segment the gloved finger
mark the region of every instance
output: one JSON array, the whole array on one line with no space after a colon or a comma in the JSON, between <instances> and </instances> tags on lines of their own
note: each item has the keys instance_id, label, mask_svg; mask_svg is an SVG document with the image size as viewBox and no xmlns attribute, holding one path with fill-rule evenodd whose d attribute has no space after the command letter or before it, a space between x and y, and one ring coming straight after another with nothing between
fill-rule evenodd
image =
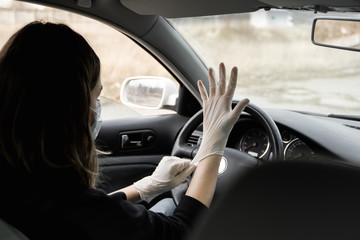
<instances>
[{"instance_id":1,"label":"gloved finger","mask_svg":"<svg viewBox=\"0 0 360 240\"><path fill-rule=\"evenodd\" d=\"M174 157L168 156L164 156L159 163L157 167L158 168L163 168L163 165L166 169L166 166L170 164L173 158Z\"/></svg>"},{"instance_id":2,"label":"gloved finger","mask_svg":"<svg viewBox=\"0 0 360 240\"><path fill-rule=\"evenodd\" d=\"M176 176L179 172L185 171L183 170L187 168L190 166L191 162L191 160L187 159L178 158L175 164L175 165L177 173L177 174L175 174Z\"/></svg>"},{"instance_id":3,"label":"gloved finger","mask_svg":"<svg viewBox=\"0 0 360 240\"><path fill-rule=\"evenodd\" d=\"M192 162L188 159L184 159L176 157L170 157L170 160L165 170L164 168L163 171L165 171L169 173L168 177L171 178L175 177L177 175L190 165L190 162Z\"/></svg>"},{"instance_id":4,"label":"gloved finger","mask_svg":"<svg viewBox=\"0 0 360 240\"><path fill-rule=\"evenodd\" d=\"M237 73L238 71L236 67L233 67L231 73L230 81L229 82L226 92L225 96L224 109L229 109L227 110L231 111L231 108L233 96L236 88L237 80Z\"/></svg>"},{"instance_id":5,"label":"gloved finger","mask_svg":"<svg viewBox=\"0 0 360 240\"><path fill-rule=\"evenodd\" d=\"M201 98L203 102L207 100L208 99L208 95L206 90L201 80L199 80L198 83L198 87L201 97Z\"/></svg>"},{"instance_id":6,"label":"gloved finger","mask_svg":"<svg viewBox=\"0 0 360 240\"><path fill-rule=\"evenodd\" d=\"M236 88L237 80L238 71L237 67L233 67L231 73L231 75L229 83L227 89L226 95L230 98L232 99Z\"/></svg>"},{"instance_id":7,"label":"gloved finger","mask_svg":"<svg viewBox=\"0 0 360 240\"><path fill-rule=\"evenodd\" d=\"M225 93L226 85L226 71L224 63L220 63L219 68L219 84L218 93L219 95L223 95Z\"/></svg>"},{"instance_id":8,"label":"gloved finger","mask_svg":"<svg viewBox=\"0 0 360 240\"><path fill-rule=\"evenodd\" d=\"M209 68L209 85L210 93L209 97L211 97L215 95L216 91L216 82L214 74L214 70L211 68Z\"/></svg>"},{"instance_id":9,"label":"gloved finger","mask_svg":"<svg viewBox=\"0 0 360 240\"><path fill-rule=\"evenodd\" d=\"M186 178L195 170L196 166L192 164L189 164L189 166L187 168L183 169L184 170L178 173L180 174L176 175L176 179L178 180L179 184L184 181L185 181Z\"/></svg>"},{"instance_id":10,"label":"gloved finger","mask_svg":"<svg viewBox=\"0 0 360 240\"><path fill-rule=\"evenodd\" d=\"M246 98L244 99L237 103L237 104L234 108L231 114L231 118L234 119L238 119L240 117L241 113L244 109L246 106L250 101L250 100Z\"/></svg>"}]
</instances>

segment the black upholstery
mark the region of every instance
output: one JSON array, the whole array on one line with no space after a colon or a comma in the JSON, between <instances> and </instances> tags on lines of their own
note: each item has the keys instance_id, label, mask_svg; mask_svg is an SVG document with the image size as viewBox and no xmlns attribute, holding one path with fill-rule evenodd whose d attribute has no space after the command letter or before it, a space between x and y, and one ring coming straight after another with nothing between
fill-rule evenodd
<instances>
[{"instance_id":1,"label":"black upholstery","mask_svg":"<svg viewBox=\"0 0 360 240\"><path fill-rule=\"evenodd\" d=\"M214 206L210 215L205 217L202 226L195 235L195 239L202 240L221 239L228 240L232 239L255 240L266 239L283 240L287 239L292 240L303 239L310 240L327 239L360 239L360 171L355 168L343 166L315 163L284 162L264 165L256 169L234 183L229 193Z\"/></svg>"},{"instance_id":2,"label":"black upholstery","mask_svg":"<svg viewBox=\"0 0 360 240\"><path fill-rule=\"evenodd\" d=\"M23 234L12 226L1 219L0 220L0 239L3 240L28 240L28 238Z\"/></svg>"}]
</instances>

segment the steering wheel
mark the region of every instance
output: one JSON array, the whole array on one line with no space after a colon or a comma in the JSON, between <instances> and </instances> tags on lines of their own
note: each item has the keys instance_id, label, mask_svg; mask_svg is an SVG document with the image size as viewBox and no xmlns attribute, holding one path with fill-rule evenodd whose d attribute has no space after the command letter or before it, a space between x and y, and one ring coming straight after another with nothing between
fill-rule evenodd
<instances>
[{"instance_id":1,"label":"steering wheel","mask_svg":"<svg viewBox=\"0 0 360 240\"><path fill-rule=\"evenodd\" d=\"M259 163L260 160L242 151L231 148L225 148L223 157L220 168L222 169L218 176L214 199L217 195L222 195L236 178L250 169L256 167ZM260 123L268 134L272 152L272 158L267 161L283 161L283 145L281 136L278 128L273 120L269 115L256 105L249 103L243 111L249 114ZM190 146L186 142L196 128L203 122L203 112L201 109L188 121L180 132L176 140L172 150L172 155L184 158L189 158L191 159L195 156L198 149ZM187 189L190 179L174 189L173 188L172 193L175 203L178 204L185 193Z\"/></svg>"}]
</instances>

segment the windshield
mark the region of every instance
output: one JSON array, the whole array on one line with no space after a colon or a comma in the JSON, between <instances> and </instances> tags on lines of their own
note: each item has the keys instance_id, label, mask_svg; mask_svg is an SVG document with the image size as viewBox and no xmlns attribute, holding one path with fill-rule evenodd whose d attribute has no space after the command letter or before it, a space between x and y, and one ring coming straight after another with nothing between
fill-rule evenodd
<instances>
[{"instance_id":1,"label":"windshield","mask_svg":"<svg viewBox=\"0 0 360 240\"><path fill-rule=\"evenodd\" d=\"M360 111L360 58L360 53L316 46L311 43L311 35L312 19L320 15L308 12L299 12L276 10L266 11L260 10L253 13L238 14L204 17L169 19L177 30L191 45L208 67L216 68L220 62L224 62L227 67L228 75L231 67L236 65L239 69L238 85L235 95L236 100L247 96L253 103L263 107L278 108L327 114L332 113L354 115L359 115Z\"/></svg>"}]
</instances>

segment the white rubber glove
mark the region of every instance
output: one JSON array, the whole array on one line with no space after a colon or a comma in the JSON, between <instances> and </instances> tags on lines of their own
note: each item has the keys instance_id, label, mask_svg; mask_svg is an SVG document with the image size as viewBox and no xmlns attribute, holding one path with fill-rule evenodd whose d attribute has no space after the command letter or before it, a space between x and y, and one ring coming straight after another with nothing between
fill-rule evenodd
<instances>
[{"instance_id":1,"label":"white rubber glove","mask_svg":"<svg viewBox=\"0 0 360 240\"><path fill-rule=\"evenodd\" d=\"M196 166L192 165L190 160L171 156L167 156L162 159L157 167L151 176L144 177L144 178L134 183L136 189L139 193L142 200L149 202L157 196L163 193L172 189L180 184L185 181L188 176L194 171L195 167Z\"/></svg>"},{"instance_id":2,"label":"white rubber glove","mask_svg":"<svg viewBox=\"0 0 360 240\"><path fill-rule=\"evenodd\" d=\"M192 161L192 164L196 164L207 156L214 155L223 155L224 150L227 140L232 129L246 105L249 103L249 99L244 99L237 104L232 111L231 105L237 82L237 69L235 66L231 72L231 76L229 84L226 90L226 84L225 67L222 62L219 67L219 73L220 77L219 82L219 87L217 88L213 69L209 68L209 81L210 95L208 96L207 92L202 82L198 80L198 85L203 103L203 138L199 149L196 155Z\"/></svg>"}]
</instances>

